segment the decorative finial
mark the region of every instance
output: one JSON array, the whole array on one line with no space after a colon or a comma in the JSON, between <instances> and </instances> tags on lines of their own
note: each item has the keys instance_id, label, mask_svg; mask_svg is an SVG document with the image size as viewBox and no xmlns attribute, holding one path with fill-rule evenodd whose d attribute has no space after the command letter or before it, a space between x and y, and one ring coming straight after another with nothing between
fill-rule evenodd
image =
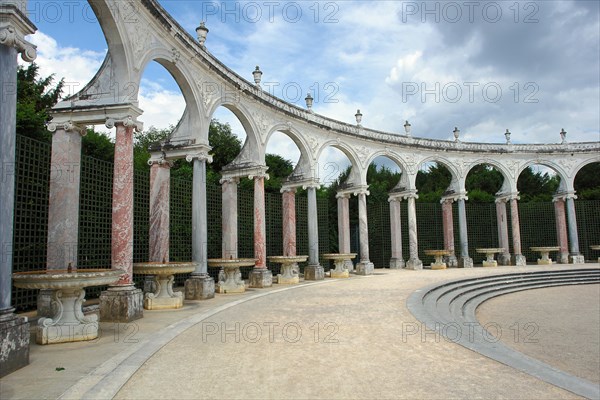
<instances>
[{"instance_id":1,"label":"decorative finial","mask_svg":"<svg viewBox=\"0 0 600 400\"><path fill-rule=\"evenodd\" d=\"M405 131L406 135L410 137L411 135L411 125L408 120L406 120L404 126Z\"/></svg>"},{"instance_id":2,"label":"decorative finial","mask_svg":"<svg viewBox=\"0 0 600 400\"><path fill-rule=\"evenodd\" d=\"M511 133L508 128L507 130L506 128L506 132L504 133L506 140L506 144L510 144L511 143L510 141Z\"/></svg>"},{"instance_id":3,"label":"decorative finial","mask_svg":"<svg viewBox=\"0 0 600 400\"><path fill-rule=\"evenodd\" d=\"M356 114L355 115L357 124L360 128L361 124L363 115L360 111L360 109L358 109Z\"/></svg>"},{"instance_id":4,"label":"decorative finial","mask_svg":"<svg viewBox=\"0 0 600 400\"><path fill-rule=\"evenodd\" d=\"M567 143L566 142L566 138L567 132L563 129L562 128L560 134L561 140L561 144Z\"/></svg>"},{"instance_id":5,"label":"decorative finial","mask_svg":"<svg viewBox=\"0 0 600 400\"><path fill-rule=\"evenodd\" d=\"M312 108L314 100L310 93L308 93L305 99L307 109L311 112L312 112Z\"/></svg>"},{"instance_id":6,"label":"decorative finial","mask_svg":"<svg viewBox=\"0 0 600 400\"><path fill-rule=\"evenodd\" d=\"M261 77L262 79L262 74L263 74L258 65L256 67L252 74L256 85L258 87L260 87Z\"/></svg>"},{"instance_id":7,"label":"decorative finial","mask_svg":"<svg viewBox=\"0 0 600 400\"><path fill-rule=\"evenodd\" d=\"M457 127L455 127L453 132L455 140L455 142L458 142L459 141L460 131Z\"/></svg>"},{"instance_id":8,"label":"decorative finial","mask_svg":"<svg viewBox=\"0 0 600 400\"><path fill-rule=\"evenodd\" d=\"M197 28L196 27L197 38L200 45L200 46L204 47L206 41L207 35L209 31L207 27L206 29L205 23L203 20Z\"/></svg>"}]
</instances>

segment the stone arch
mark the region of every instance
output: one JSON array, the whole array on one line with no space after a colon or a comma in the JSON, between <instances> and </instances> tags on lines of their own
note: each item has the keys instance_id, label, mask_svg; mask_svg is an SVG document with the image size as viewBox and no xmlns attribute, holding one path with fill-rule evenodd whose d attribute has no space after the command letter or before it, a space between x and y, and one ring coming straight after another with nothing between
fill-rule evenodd
<instances>
[{"instance_id":1,"label":"stone arch","mask_svg":"<svg viewBox=\"0 0 600 400\"><path fill-rule=\"evenodd\" d=\"M600 156L595 156L597 157L594 157L584 161L578 165L573 169L572 179L573 183L577 175L581 170L583 168L588 165L595 163L600 163Z\"/></svg>"},{"instance_id":2,"label":"stone arch","mask_svg":"<svg viewBox=\"0 0 600 400\"><path fill-rule=\"evenodd\" d=\"M350 174L348 178L347 183L353 186L367 185L366 184L361 177L363 176L362 169L357 155L352 148L348 145L344 143L337 140L330 140L321 144L316 152L315 157L317 164L323 152L327 147L331 147L335 148L343 153L347 157L351 164L351 169Z\"/></svg>"},{"instance_id":3,"label":"stone arch","mask_svg":"<svg viewBox=\"0 0 600 400\"><path fill-rule=\"evenodd\" d=\"M496 160L490 158L488 159L478 159L471 162L468 168L465 172L465 180L468 175L475 166L480 165L488 165L492 166L502 174L503 178L503 183L501 188L498 193L515 193L517 190L517 181L512 176L509 170L500 162Z\"/></svg>"},{"instance_id":4,"label":"stone arch","mask_svg":"<svg viewBox=\"0 0 600 400\"><path fill-rule=\"evenodd\" d=\"M529 160L524 163L519 169L516 178L517 183L519 178L519 177L524 170L529 167L533 165L542 165L547 167L555 171L558 175L560 179L560 182L558 190L560 192L564 192L573 191L573 179L569 179L568 175L564 169L558 164L550 160L539 159L537 160Z\"/></svg>"},{"instance_id":5,"label":"stone arch","mask_svg":"<svg viewBox=\"0 0 600 400\"><path fill-rule=\"evenodd\" d=\"M435 162L440 164L447 168L451 175L451 182L448 189L453 190L457 193L461 193L465 190L464 186L466 175L462 176L461 175L456 165L455 165L449 160L443 157L436 155L426 157L417 164L417 171L425 164L431 162ZM411 180L411 185L415 187L415 181ZM412 178L411 179L416 179L416 172Z\"/></svg>"},{"instance_id":6,"label":"stone arch","mask_svg":"<svg viewBox=\"0 0 600 400\"><path fill-rule=\"evenodd\" d=\"M315 167L312 162L313 158L311 149L304 139L303 135L295 128L291 124L283 123L277 123L268 130L265 141L264 146L262 150L266 153L269 142L272 136L276 132L281 132L292 140L297 147L300 153L300 157L292 174L295 177L301 177L305 179L317 179L317 172ZM262 154L261 157L265 158L267 154Z\"/></svg>"},{"instance_id":7,"label":"stone arch","mask_svg":"<svg viewBox=\"0 0 600 400\"><path fill-rule=\"evenodd\" d=\"M400 169L402 174L399 182L396 187L404 187L405 190L409 190L410 186L409 175L407 167L404 162L397 154L386 149L387 150L379 150L370 155L367 159L366 164L367 168L362 171L361 180L367 183L367 174L368 168L375 159L379 157L385 157L394 162Z\"/></svg>"}]
</instances>

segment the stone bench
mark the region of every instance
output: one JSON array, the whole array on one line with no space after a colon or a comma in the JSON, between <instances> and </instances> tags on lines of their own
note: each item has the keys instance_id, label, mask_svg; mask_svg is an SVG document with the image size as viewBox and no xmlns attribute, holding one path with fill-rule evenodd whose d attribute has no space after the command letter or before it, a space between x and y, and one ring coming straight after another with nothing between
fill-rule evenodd
<instances>
[{"instance_id":1,"label":"stone bench","mask_svg":"<svg viewBox=\"0 0 600 400\"><path fill-rule=\"evenodd\" d=\"M530 251L540 252L542 258L537 260L537 264L540 265L552 265L553 263L552 259L549 257L549 253L555 251L559 251L561 247L555 246L547 246L545 247L530 247Z\"/></svg>"},{"instance_id":2,"label":"stone bench","mask_svg":"<svg viewBox=\"0 0 600 400\"><path fill-rule=\"evenodd\" d=\"M487 259L482 262L483 267L497 267L497 262L494 258L495 253L502 253L506 250L503 248L478 248L477 247L476 252L482 254L486 254L486 258Z\"/></svg>"}]
</instances>

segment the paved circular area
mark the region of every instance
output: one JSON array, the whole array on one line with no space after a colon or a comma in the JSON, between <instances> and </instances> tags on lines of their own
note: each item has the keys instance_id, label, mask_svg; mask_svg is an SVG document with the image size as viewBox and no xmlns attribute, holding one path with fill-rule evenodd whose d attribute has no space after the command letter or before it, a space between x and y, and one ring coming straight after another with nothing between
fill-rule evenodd
<instances>
[{"instance_id":1,"label":"paved circular area","mask_svg":"<svg viewBox=\"0 0 600 400\"><path fill-rule=\"evenodd\" d=\"M437 333L427 331L413 317L405 306L406 299L415 290L428 284L487 273L482 271L378 271L372 277L360 277L273 294L247 302L213 315L182 333L150 358L123 387L116 397L120 399L165 398L472 398L577 398L573 394L548 384L447 341Z\"/></svg>"},{"instance_id":2,"label":"paved circular area","mask_svg":"<svg viewBox=\"0 0 600 400\"><path fill-rule=\"evenodd\" d=\"M477 309L477 317L481 324L488 327L488 331L506 345L564 371L596 383L600 383L600 285L583 285L579 286L549 288L530 290L498 297L484 303Z\"/></svg>"}]
</instances>

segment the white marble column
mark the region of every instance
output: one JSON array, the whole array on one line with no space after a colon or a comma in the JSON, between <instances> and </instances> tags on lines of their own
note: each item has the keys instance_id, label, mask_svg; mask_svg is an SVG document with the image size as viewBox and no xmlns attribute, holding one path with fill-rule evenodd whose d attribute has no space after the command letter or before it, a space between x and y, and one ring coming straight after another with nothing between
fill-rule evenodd
<instances>
[{"instance_id":1,"label":"white marble column","mask_svg":"<svg viewBox=\"0 0 600 400\"><path fill-rule=\"evenodd\" d=\"M423 265L418 255L418 241L417 228L416 205L416 200L419 196L415 193L412 193L402 196L407 199L408 209L408 218L409 240L409 259L406 263L406 269L415 270L419 270L423 269Z\"/></svg>"},{"instance_id":2,"label":"white marble column","mask_svg":"<svg viewBox=\"0 0 600 400\"><path fill-rule=\"evenodd\" d=\"M584 256L580 253L579 248L577 225L575 207L574 201L578 197L573 193L568 193L566 196L566 204L568 224L568 228L570 248L570 256L569 256L571 263L576 264L581 264L585 263Z\"/></svg>"},{"instance_id":3,"label":"white marble column","mask_svg":"<svg viewBox=\"0 0 600 400\"><path fill-rule=\"evenodd\" d=\"M16 316L12 307L13 235L16 137L17 73L17 57L19 53L25 62L32 62L36 57L35 46L25 40L23 36L35 33L36 27L26 16L26 1L21 1L24 7L22 11L16 5L2 0L0 4L0 84L2 98L0 106L0 233L0 349L0 378L27 365L29 361L29 323L27 317Z\"/></svg>"},{"instance_id":4,"label":"white marble column","mask_svg":"<svg viewBox=\"0 0 600 400\"><path fill-rule=\"evenodd\" d=\"M400 269L405 267L405 265L402 253L401 217L400 199L396 197L390 197L388 200L390 207L390 223L391 245L391 257L389 265L390 269Z\"/></svg>"},{"instance_id":5,"label":"white marble column","mask_svg":"<svg viewBox=\"0 0 600 400\"><path fill-rule=\"evenodd\" d=\"M526 260L522 253L521 247L520 226L518 208L518 204L519 196L515 194L509 197L511 209L511 224L513 239L513 246L514 256L513 265L518 266L526 266Z\"/></svg>"},{"instance_id":6,"label":"white marble column","mask_svg":"<svg viewBox=\"0 0 600 400\"><path fill-rule=\"evenodd\" d=\"M553 200L554 204L555 212L555 216L557 235L558 245L560 248L557 258L558 263L565 264L569 264L569 253L568 240L566 216L565 207L565 196L554 196Z\"/></svg>"},{"instance_id":7,"label":"white marble column","mask_svg":"<svg viewBox=\"0 0 600 400\"><path fill-rule=\"evenodd\" d=\"M170 228L170 171L172 163L160 157L154 157L149 161L150 169L150 185L149 208L149 261L154 262L169 262Z\"/></svg>"},{"instance_id":8,"label":"white marble column","mask_svg":"<svg viewBox=\"0 0 600 400\"><path fill-rule=\"evenodd\" d=\"M238 258L238 190L239 178L231 177L221 179L220 183L222 184L222 257L226 259L232 258L234 259Z\"/></svg>"},{"instance_id":9,"label":"white marble column","mask_svg":"<svg viewBox=\"0 0 600 400\"><path fill-rule=\"evenodd\" d=\"M320 280L324 279L324 270L319 261L318 222L318 215L316 195L317 184L306 186L307 191L308 207L308 234L309 256L308 264L304 270L305 280Z\"/></svg>"},{"instance_id":10,"label":"white marble column","mask_svg":"<svg viewBox=\"0 0 600 400\"><path fill-rule=\"evenodd\" d=\"M214 279L208 275L207 257L208 233L206 186L206 168L207 162L212 162L212 158L208 153L209 150L205 148L186 156L186 160L193 163L192 211L192 260L196 265L196 269L185 283L185 300L206 300L214 297L215 291L215 286Z\"/></svg>"},{"instance_id":11,"label":"white marble column","mask_svg":"<svg viewBox=\"0 0 600 400\"><path fill-rule=\"evenodd\" d=\"M447 197L441 199L442 211L442 220L444 240L444 249L448 251L449 255L445 256L444 260L448 267L458 267L458 261L455 254L454 234L453 215L453 208L452 204L454 200L453 198Z\"/></svg>"},{"instance_id":12,"label":"white marble column","mask_svg":"<svg viewBox=\"0 0 600 400\"><path fill-rule=\"evenodd\" d=\"M350 194L345 192L339 192L336 194L337 202L338 224L338 248L339 253L347 254L351 252L350 237L350 228L349 205L349 200ZM349 272L354 271L354 265L352 260L346 260L345 265Z\"/></svg>"},{"instance_id":13,"label":"white marble column","mask_svg":"<svg viewBox=\"0 0 600 400\"><path fill-rule=\"evenodd\" d=\"M511 258L510 253L509 245L508 226L507 216L506 201L507 201L505 197L500 197L495 200L496 206L496 210L498 233L499 247L505 249L502 253L498 255L498 264L503 265L510 265Z\"/></svg>"},{"instance_id":14,"label":"white marble column","mask_svg":"<svg viewBox=\"0 0 600 400\"><path fill-rule=\"evenodd\" d=\"M46 268L52 270L66 270L70 266L77 269L78 263L78 243L81 155L81 146L82 136L86 134L86 127L76 125L69 121L61 123L50 123L47 128L52 133L52 143L50 181L49 187L47 257ZM43 289L38 293L37 302L37 316L51 318L55 315L52 306L52 296L53 290Z\"/></svg>"},{"instance_id":15,"label":"white marble column","mask_svg":"<svg viewBox=\"0 0 600 400\"><path fill-rule=\"evenodd\" d=\"M460 195L457 200L459 216L459 227L460 243L461 253L459 263L459 267L464 268L473 268L473 260L469 257L468 244L467 222L466 217L465 200L469 199L464 195Z\"/></svg>"},{"instance_id":16,"label":"white marble column","mask_svg":"<svg viewBox=\"0 0 600 400\"><path fill-rule=\"evenodd\" d=\"M370 193L366 190L361 190L355 193L358 197L359 225L360 258L360 261L357 265L356 270L356 274L361 275L369 275L373 273L374 267L373 263L370 261L369 252L368 220L367 211L367 201L366 196Z\"/></svg>"},{"instance_id":17,"label":"white marble column","mask_svg":"<svg viewBox=\"0 0 600 400\"><path fill-rule=\"evenodd\" d=\"M265 208L265 201L264 180L269 177L267 173L259 173L248 177L254 181L254 257L256 260L255 268L250 272L250 287L257 288L272 287L272 272L267 269L266 260L266 231Z\"/></svg>"}]
</instances>

